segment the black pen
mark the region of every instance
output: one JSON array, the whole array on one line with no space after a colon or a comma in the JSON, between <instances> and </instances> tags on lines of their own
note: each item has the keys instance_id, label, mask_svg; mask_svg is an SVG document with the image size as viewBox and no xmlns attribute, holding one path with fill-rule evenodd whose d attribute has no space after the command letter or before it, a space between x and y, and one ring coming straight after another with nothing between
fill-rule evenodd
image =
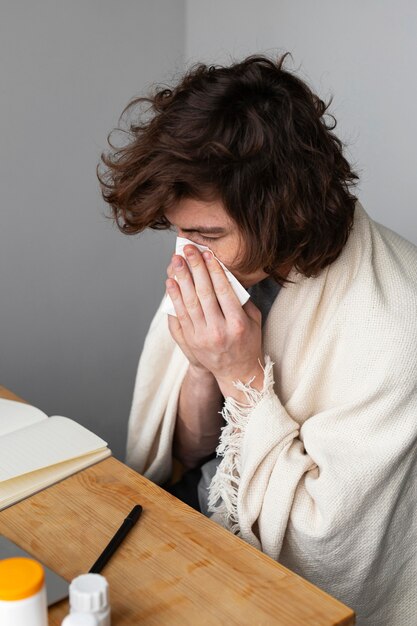
<instances>
[{"instance_id":1,"label":"black pen","mask_svg":"<svg viewBox=\"0 0 417 626\"><path fill-rule=\"evenodd\" d=\"M99 557L89 571L89 573L100 573L108 561L120 545L128 533L138 520L142 512L142 505L136 505L131 511Z\"/></svg>"}]
</instances>

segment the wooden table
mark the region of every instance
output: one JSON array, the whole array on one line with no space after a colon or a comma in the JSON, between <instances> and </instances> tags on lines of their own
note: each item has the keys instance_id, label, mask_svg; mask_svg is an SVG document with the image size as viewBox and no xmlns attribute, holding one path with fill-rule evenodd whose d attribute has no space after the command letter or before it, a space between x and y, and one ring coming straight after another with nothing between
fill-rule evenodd
<instances>
[{"instance_id":1,"label":"wooden table","mask_svg":"<svg viewBox=\"0 0 417 626\"><path fill-rule=\"evenodd\" d=\"M187 626L220 625L341 626L354 624L354 613L344 605L222 528L115 459L109 458L0 512L0 532L68 580L88 570L135 503L141 503L144 509L141 519L103 570L109 583L113 626ZM52 606L49 612L49 626L59 626L68 609L67 600ZM0 396L18 400L13 394L0 387Z\"/></svg>"}]
</instances>

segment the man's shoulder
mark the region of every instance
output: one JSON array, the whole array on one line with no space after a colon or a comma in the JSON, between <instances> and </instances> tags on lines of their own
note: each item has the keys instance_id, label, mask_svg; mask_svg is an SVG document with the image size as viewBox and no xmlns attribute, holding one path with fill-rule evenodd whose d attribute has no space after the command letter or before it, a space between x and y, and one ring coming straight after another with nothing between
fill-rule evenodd
<instances>
[{"instance_id":1,"label":"man's shoulder","mask_svg":"<svg viewBox=\"0 0 417 626\"><path fill-rule=\"evenodd\" d=\"M301 331L311 337L328 338L332 341L344 342L351 347L379 343L388 343L395 352L395 344L403 347L405 338L411 342L417 341L417 247L393 231L372 220L358 202L353 228L347 243L340 256L317 276L309 278L297 275L294 284L284 288L271 312L270 332L274 336L282 333L283 337L287 337L293 327L298 327L299 322L302 326Z\"/></svg>"},{"instance_id":2,"label":"man's shoulder","mask_svg":"<svg viewBox=\"0 0 417 626\"><path fill-rule=\"evenodd\" d=\"M395 265L397 269L404 270L407 274L409 273L417 279L417 246L405 237L392 229L373 218L366 212L362 205L358 201L355 213L359 229L370 233L370 240L369 242L372 246L372 259L382 265L386 260L388 271L390 265Z\"/></svg>"}]
</instances>

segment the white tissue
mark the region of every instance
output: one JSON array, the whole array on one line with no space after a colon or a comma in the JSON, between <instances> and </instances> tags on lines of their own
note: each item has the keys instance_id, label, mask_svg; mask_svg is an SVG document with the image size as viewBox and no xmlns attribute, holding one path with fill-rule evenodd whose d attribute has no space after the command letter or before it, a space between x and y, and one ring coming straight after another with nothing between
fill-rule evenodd
<instances>
[{"instance_id":1,"label":"white tissue","mask_svg":"<svg viewBox=\"0 0 417 626\"><path fill-rule=\"evenodd\" d=\"M250 299L250 295L237 279L233 275L217 257L215 257L216 259L224 270L229 281L242 306ZM201 252L211 249L206 246L197 244L194 242L182 237L177 237L176 242L176 248L175 253L185 258L188 266L189 266L183 250L185 245L190 244L195 245ZM171 299L167 293L162 309L168 314L176 316L176 313Z\"/></svg>"}]
</instances>

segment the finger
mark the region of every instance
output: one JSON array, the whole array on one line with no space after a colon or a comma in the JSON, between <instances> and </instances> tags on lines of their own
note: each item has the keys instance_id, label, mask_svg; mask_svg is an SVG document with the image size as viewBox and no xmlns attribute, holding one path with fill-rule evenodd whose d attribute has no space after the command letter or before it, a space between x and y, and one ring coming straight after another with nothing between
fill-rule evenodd
<instances>
[{"instance_id":1,"label":"finger","mask_svg":"<svg viewBox=\"0 0 417 626\"><path fill-rule=\"evenodd\" d=\"M178 319L175 315L168 315L168 321L169 329L173 338L180 347L184 351L186 344L181 325ZM175 285L178 285L175 274L175 271L172 263L171 262L167 269L167 275L175 281ZM171 298L171 294L167 288L167 294L168 292Z\"/></svg>"},{"instance_id":2,"label":"finger","mask_svg":"<svg viewBox=\"0 0 417 626\"><path fill-rule=\"evenodd\" d=\"M173 339L179 347L190 362L193 360L193 356L192 352L190 348L185 340L182 328L180 323L176 317L172 315L168 315L168 325L170 333Z\"/></svg>"},{"instance_id":3,"label":"finger","mask_svg":"<svg viewBox=\"0 0 417 626\"><path fill-rule=\"evenodd\" d=\"M223 269L220 264L211 253L204 252L203 257L207 267L215 292L218 301L222 310L224 316L229 319L232 317L242 318L242 308L240 302L233 289Z\"/></svg>"},{"instance_id":4,"label":"finger","mask_svg":"<svg viewBox=\"0 0 417 626\"><path fill-rule=\"evenodd\" d=\"M207 323L223 316L214 289L212 281L202 255L196 246L187 245L184 250L187 260L190 265L196 293L200 302Z\"/></svg>"},{"instance_id":5,"label":"finger","mask_svg":"<svg viewBox=\"0 0 417 626\"><path fill-rule=\"evenodd\" d=\"M176 280L172 278L168 278L166 281L167 292L169 295L173 304L178 321L180 323L182 331L187 335L193 334L194 330L193 323L190 317L187 309L184 304L180 288Z\"/></svg>"},{"instance_id":6,"label":"finger","mask_svg":"<svg viewBox=\"0 0 417 626\"><path fill-rule=\"evenodd\" d=\"M205 323L204 315L195 287L191 271L190 271L184 258L178 255L174 255L172 263L176 278L178 282L182 304L185 308L188 315L194 326L197 326Z\"/></svg>"},{"instance_id":7,"label":"finger","mask_svg":"<svg viewBox=\"0 0 417 626\"><path fill-rule=\"evenodd\" d=\"M262 321L262 315L261 311L257 308L255 304L249 299L242 307L245 312L249 317L260 325L261 325Z\"/></svg>"},{"instance_id":8,"label":"finger","mask_svg":"<svg viewBox=\"0 0 417 626\"><path fill-rule=\"evenodd\" d=\"M178 344L182 344L184 340L181 325L177 317L173 315L168 314L168 325L170 333L172 337Z\"/></svg>"}]
</instances>

